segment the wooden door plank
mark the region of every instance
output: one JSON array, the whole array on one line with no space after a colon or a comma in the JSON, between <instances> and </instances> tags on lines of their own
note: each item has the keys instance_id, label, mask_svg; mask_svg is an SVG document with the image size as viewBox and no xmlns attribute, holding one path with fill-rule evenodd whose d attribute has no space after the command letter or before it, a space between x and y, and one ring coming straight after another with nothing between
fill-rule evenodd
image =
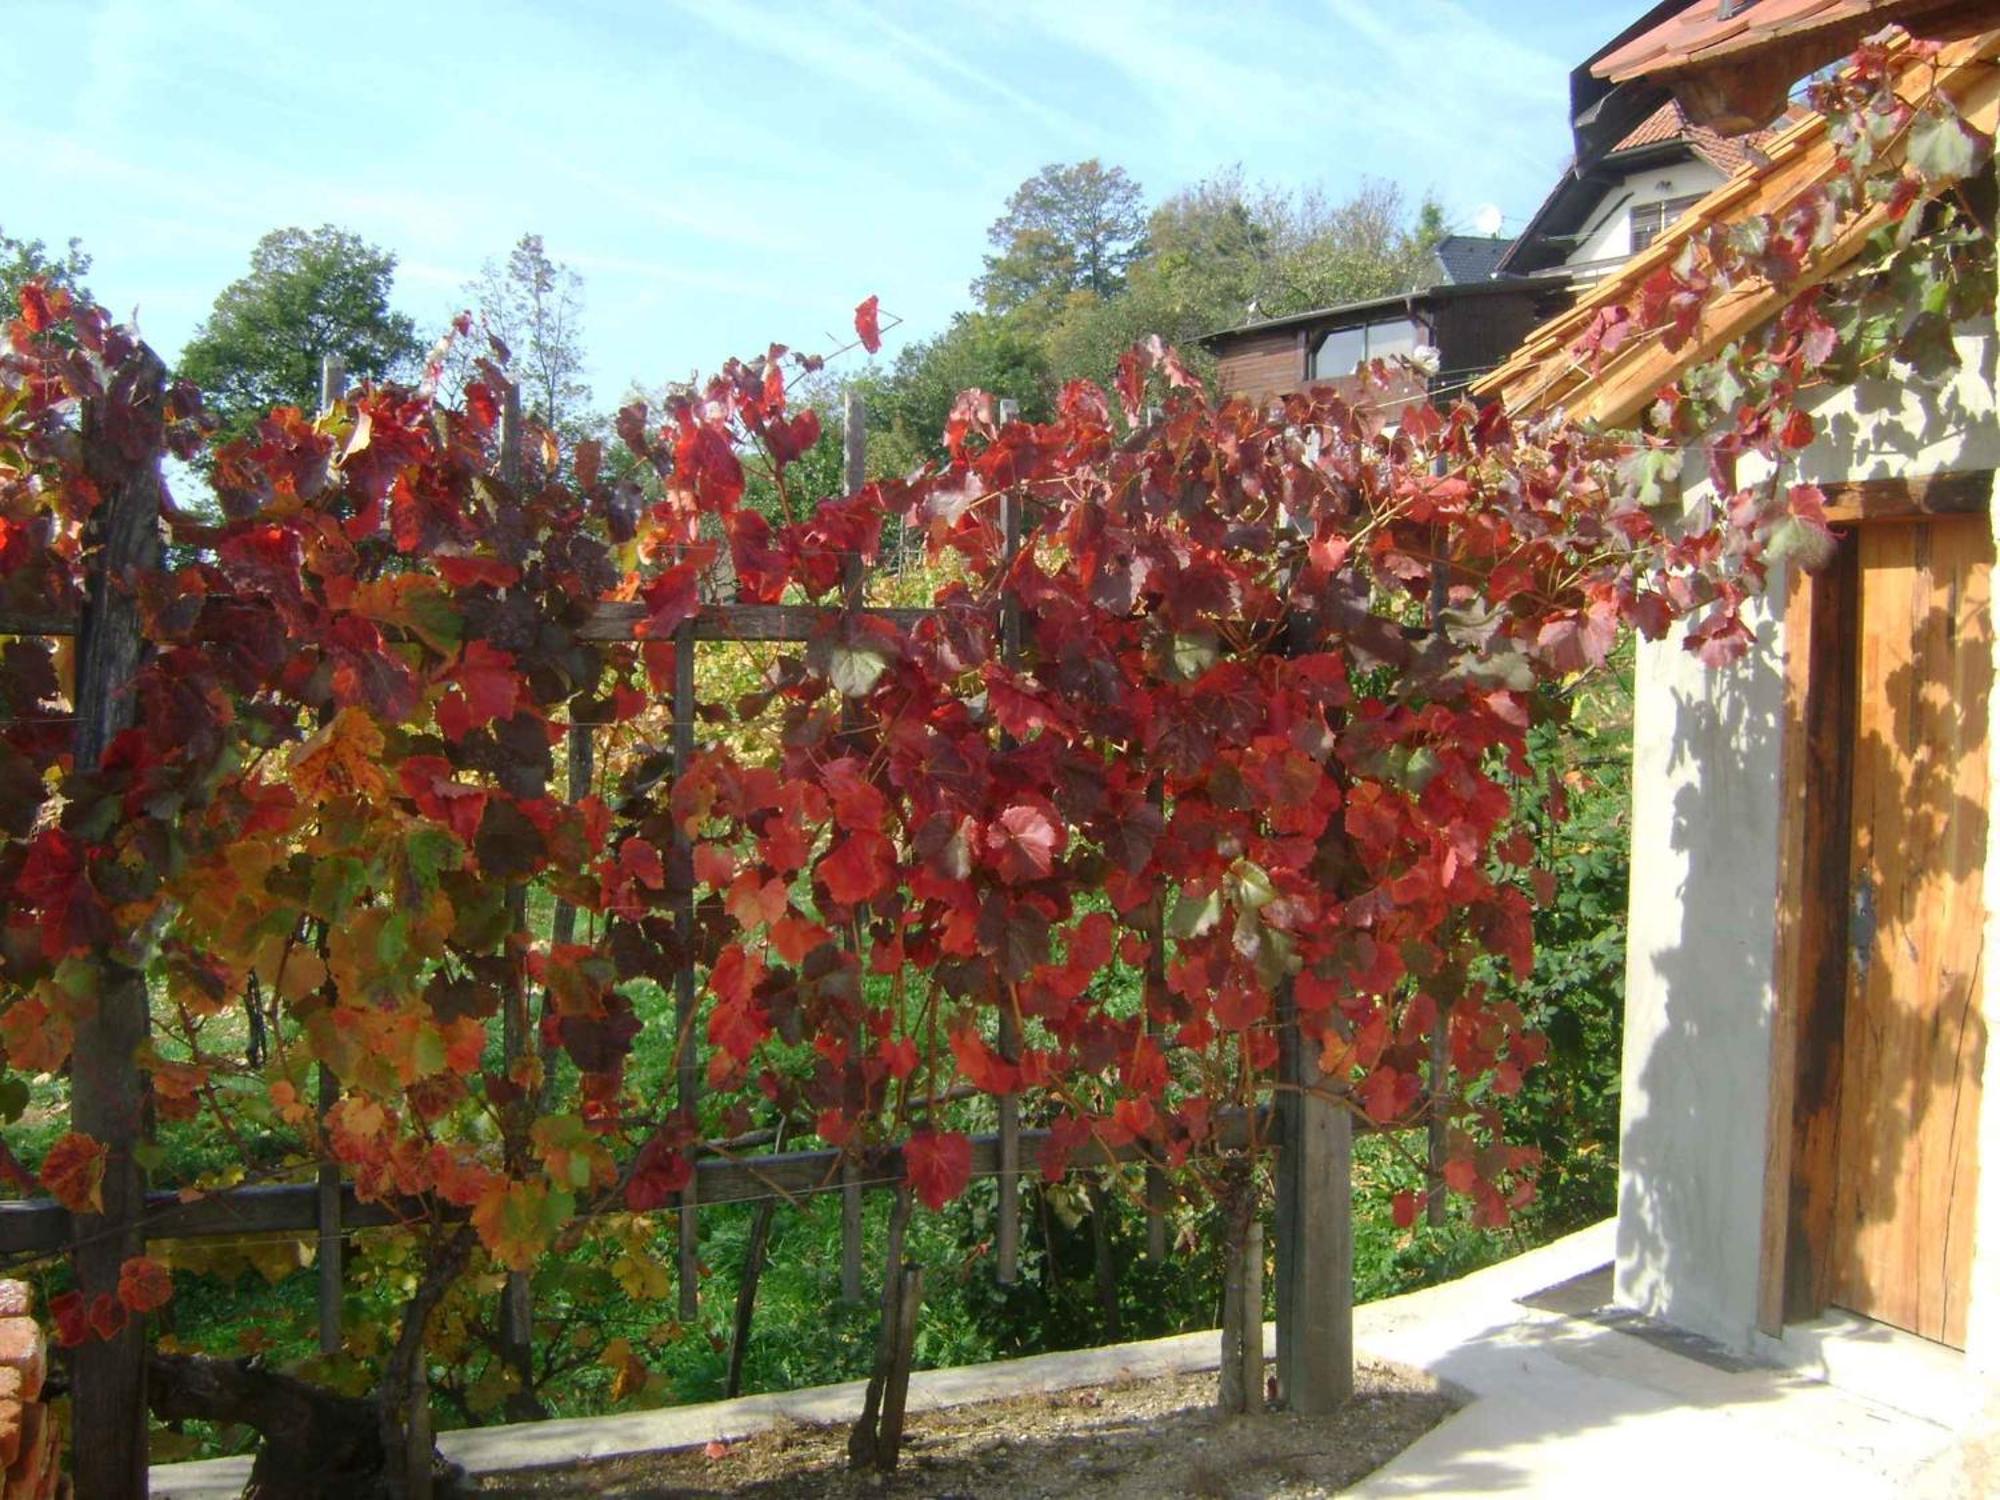
<instances>
[{"instance_id":1,"label":"wooden door plank","mask_svg":"<svg viewBox=\"0 0 2000 1500\"><path fill-rule=\"evenodd\" d=\"M1785 615L1786 679L1780 878L1775 966L1777 998L1773 1029L1759 1327L1776 1336L1785 1323L1810 1319L1822 1311L1834 1189L1834 1149L1839 1117L1840 1058L1846 985L1846 922L1859 578L1857 541L1850 533L1821 572L1792 576Z\"/></svg>"},{"instance_id":2,"label":"wooden door plank","mask_svg":"<svg viewBox=\"0 0 2000 1500\"><path fill-rule=\"evenodd\" d=\"M1992 672L1990 577L1993 546L1984 516L1869 527L1861 533L1862 610L1851 850L1850 952L1832 1242L1828 1278L1829 1300L1925 1337L1963 1346L1969 1277L1983 1019L1978 998L1983 958L1983 879L1987 839L1986 712Z\"/></svg>"}]
</instances>

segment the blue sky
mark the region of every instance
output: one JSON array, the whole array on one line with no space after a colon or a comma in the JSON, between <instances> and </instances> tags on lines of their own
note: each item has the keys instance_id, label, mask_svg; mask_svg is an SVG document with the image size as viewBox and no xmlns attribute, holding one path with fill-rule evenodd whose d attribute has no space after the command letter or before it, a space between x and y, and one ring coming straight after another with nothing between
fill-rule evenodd
<instances>
[{"instance_id":1,"label":"blue sky","mask_svg":"<svg viewBox=\"0 0 2000 1500\"><path fill-rule=\"evenodd\" d=\"M1008 0L1004 3L679 3L675 0L411 0L314 6L275 0L4 0L15 60L0 107L8 149L0 169L0 229L57 243L77 234L95 259L91 287L171 358L267 229L336 222L398 254L397 302L427 330L442 327L478 266L530 229L585 277L590 377L604 406L636 378L653 385L775 341L820 349L867 293L906 320L887 345L935 331L964 305L992 222L1013 187L1045 163L1095 157L1125 167L1154 199L1233 162L1254 179L1345 194L1366 174L1436 193L1460 225L1496 204L1517 229L1567 160L1566 72L1644 8L1640 0L1306 0L1270 5L1163 0Z\"/></svg>"}]
</instances>

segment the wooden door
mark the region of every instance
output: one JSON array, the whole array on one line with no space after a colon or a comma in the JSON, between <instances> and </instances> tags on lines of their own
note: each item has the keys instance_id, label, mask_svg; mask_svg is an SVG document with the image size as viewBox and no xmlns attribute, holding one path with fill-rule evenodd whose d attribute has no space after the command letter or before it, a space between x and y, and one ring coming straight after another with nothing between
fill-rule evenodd
<instances>
[{"instance_id":1,"label":"wooden door","mask_svg":"<svg viewBox=\"0 0 2000 1500\"><path fill-rule=\"evenodd\" d=\"M1844 1010L1827 1289L1829 1301L1928 1338L1963 1347L1970 1283L1980 1079L1986 1036L1980 1000L1988 817L1987 706L1993 668L1990 581L1993 547L1988 519L1980 514L1859 527L1859 648L1853 748L1847 986Z\"/></svg>"}]
</instances>

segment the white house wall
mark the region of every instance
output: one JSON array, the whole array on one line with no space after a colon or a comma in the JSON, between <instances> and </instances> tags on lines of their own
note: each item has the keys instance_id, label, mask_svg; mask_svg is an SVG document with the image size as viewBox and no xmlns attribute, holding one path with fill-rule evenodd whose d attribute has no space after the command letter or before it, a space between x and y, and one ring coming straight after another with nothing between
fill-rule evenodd
<instances>
[{"instance_id":1,"label":"white house wall","mask_svg":"<svg viewBox=\"0 0 2000 1500\"><path fill-rule=\"evenodd\" d=\"M1743 1350L1755 1335L1773 1010L1783 697L1782 579L1752 611L1756 643L1746 660L1722 672L1706 670L1675 638L1639 647L1636 677L1631 868L1616 1294L1618 1301ZM1994 405L1994 340L1985 326L1959 340L1964 368L1940 388L1881 380L1831 392L1813 407L1822 431L1794 476L1819 481L1992 469L2000 464L2000 427ZM2000 1288L2000 1105L1982 1111L1980 1197L1967 1356L1973 1364L2000 1369L2000 1296L1977 1289ZM2000 950L2000 818L1990 824L1986 892L1989 955ZM2000 1100L2000 1047L1984 1051L1983 1095ZM1995 1018L1996 963L1984 963L1984 1015ZM1987 733L1995 787L2000 787L2000 722Z\"/></svg>"},{"instance_id":2,"label":"white house wall","mask_svg":"<svg viewBox=\"0 0 2000 1500\"><path fill-rule=\"evenodd\" d=\"M1746 1345L1755 1322L1773 987L1774 895L1777 885L1779 730L1783 706L1782 585L1752 608L1754 651L1730 671L1710 671L1682 646L1682 634L1639 646L1634 714L1631 887L1628 932L1616 1301L1733 1345Z\"/></svg>"},{"instance_id":3,"label":"white house wall","mask_svg":"<svg viewBox=\"0 0 2000 1500\"><path fill-rule=\"evenodd\" d=\"M1622 182L1605 193L1583 227L1583 239L1564 264L1580 268L1601 262L1621 262L1632 254L1631 210L1640 205L1707 192L1726 180L1724 174L1705 160L1697 158L1626 175Z\"/></svg>"}]
</instances>

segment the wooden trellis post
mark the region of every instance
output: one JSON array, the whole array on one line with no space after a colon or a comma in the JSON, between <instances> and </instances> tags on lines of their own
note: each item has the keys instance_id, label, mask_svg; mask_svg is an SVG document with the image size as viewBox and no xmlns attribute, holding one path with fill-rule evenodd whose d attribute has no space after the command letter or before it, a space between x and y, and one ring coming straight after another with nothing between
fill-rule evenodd
<instances>
[{"instance_id":1,"label":"wooden trellis post","mask_svg":"<svg viewBox=\"0 0 2000 1500\"><path fill-rule=\"evenodd\" d=\"M1447 968L1434 988L1437 1010L1430 1032L1427 1080L1430 1113L1427 1123L1428 1164L1430 1179L1426 1200L1426 1223L1439 1228L1448 1221L1443 1171L1449 1146L1448 1118L1445 1112L1450 1064L1450 1006L1457 1000L1463 977L1447 954ZM1449 603L1449 562L1440 556L1432 565L1431 593L1428 603L1429 626L1434 633L1442 628L1442 616ZM1444 544L1442 527L1434 531L1433 552L1438 553ZM1445 465L1440 457L1436 467L1441 473Z\"/></svg>"},{"instance_id":2,"label":"wooden trellis post","mask_svg":"<svg viewBox=\"0 0 2000 1500\"><path fill-rule=\"evenodd\" d=\"M696 1043L695 936L695 890L690 876L688 890L678 903L676 926L681 946L681 961L675 977L678 1059L675 1104L698 1135L700 1072ZM696 635L690 620L675 629L675 671L672 708L673 730L673 770L676 782L687 773L694 751ZM699 1252L696 1179L691 1179L679 1197L677 1270L679 1319L691 1323L698 1315ZM678 869L690 870L691 840L676 819L673 835Z\"/></svg>"},{"instance_id":3,"label":"wooden trellis post","mask_svg":"<svg viewBox=\"0 0 2000 1500\"><path fill-rule=\"evenodd\" d=\"M1148 954L1143 991L1146 1033L1157 1041L1162 1029L1155 1008L1163 1005L1166 994L1165 894L1163 889L1153 897L1147 917ZM1163 1263L1168 1253L1166 1214L1169 1188L1164 1170L1149 1162L1144 1171L1144 1194L1146 1217L1146 1252L1149 1259ZM1149 790L1149 805L1164 812L1164 792L1157 781Z\"/></svg>"},{"instance_id":4,"label":"wooden trellis post","mask_svg":"<svg viewBox=\"0 0 2000 1500\"><path fill-rule=\"evenodd\" d=\"M318 1202L317 1250L316 1254L318 1338L322 1355L338 1355L343 1345L342 1312L344 1289L344 1247L341 1218L341 1168L329 1156L323 1156L316 1175ZM324 415L346 394L346 370L341 356L329 354L323 358L319 410ZM338 1083L331 1069L323 1062L317 1065L317 1104L323 1139L325 1122L338 1098Z\"/></svg>"},{"instance_id":5,"label":"wooden trellis post","mask_svg":"<svg viewBox=\"0 0 2000 1500\"><path fill-rule=\"evenodd\" d=\"M846 1303L858 1303L863 1295L863 1233L862 1192L857 1171L851 1161L842 1161L842 1219L841 1297ZM866 482L866 411L858 392L850 389L843 394L843 484L849 496L859 491ZM862 606L861 577L857 558L848 558L844 566L845 606L852 611Z\"/></svg>"},{"instance_id":6,"label":"wooden trellis post","mask_svg":"<svg viewBox=\"0 0 2000 1500\"><path fill-rule=\"evenodd\" d=\"M996 1278L1004 1285L1018 1280L1019 1235L1020 1116L1018 1095L1009 1092L998 1099L999 1146L998 1215L996 1238ZM1011 668L1020 656L1021 626L1019 611L1011 592L1011 572L1021 546L1022 520L1020 498L1011 490L1001 495L1000 508L1004 560L1000 621L1000 659ZM1008 1064L1019 1061L1022 1041L1012 988L1003 980L999 998L998 1051ZM1013 401L1000 402L1002 423L1015 419L1017 408ZM1002 734L1003 748L1012 746L1012 737Z\"/></svg>"},{"instance_id":7,"label":"wooden trellis post","mask_svg":"<svg viewBox=\"0 0 2000 1500\"><path fill-rule=\"evenodd\" d=\"M1300 1034L1288 981L1280 997L1280 1084L1275 1111L1279 1129L1276 1195L1276 1255L1277 1375L1280 1398L1289 1411L1311 1415L1330 1413L1351 1397L1353 1386L1351 1169L1351 1117Z\"/></svg>"},{"instance_id":8,"label":"wooden trellis post","mask_svg":"<svg viewBox=\"0 0 2000 1500\"><path fill-rule=\"evenodd\" d=\"M511 971L502 1016L504 1070L511 1084L530 1049L532 1032L526 968L529 942L526 882L516 881L506 889ZM500 1355L515 1374L521 1397L532 1402L533 1368L533 1312L531 1279L527 1272L509 1271L502 1291L499 1312ZM499 431L499 478L510 490L520 485L522 461L522 412L518 383L509 378L504 389ZM522 1098L507 1106L503 1131L509 1171L520 1171L524 1164L530 1101Z\"/></svg>"},{"instance_id":9,"label":"wooden trellis post","mask_svg":"<svg viewBox=\"0 0 2000 1500\"><path fill-rule=\"evenodd\" d=\"M167 373L156 355L142 345L128 394L98 394L83 404L82 435L85 468L103 498L84 529L90 560L76 659L74 763L79 768L95 768L113 739L135 721L137 705L132 690L143 650L135 576L158 566L162 484L157 449L135 463L122 452L120 440L131 418L107 409L111 402L130 403L148 422L160 419ZM108 944L98 950L96 1006L76 1024L71 1060L71 1128L100 1142L106 1153L101 1186L101 1212L73 1215L73 1261L78 1289L88 1296L115 1295L124 1260L144 1254L144 1184L138 1156L145 1128L145 1084L136 1059L149 1029L149 996L144 970L127 965ZM73 1353L73 1474L80 1494L93 1497L145 1496L147 1489L147 1398L145 1320L131 1317L111 1338L86 1340Z\"/></svg>"},{"instance_id":10,"label":"wooden trellis post","mask_svg":"<svg viewBox=\"0 0 2000 1500\"><path fill-rule=\"evenodd\" d=\"M1302 1036L1291 981L1285 980L1277 996L1280 1056L1275 1111L1278 1139L1275 1206L1277 1377L1280 1400L1289 1411L1313 1416L1331 1413L1347 1400L1353 1392L1352 1116L1342 1096L1347 1081L1326 1078L1308 1041ZM1294 654L1313 649L1319 630L1311 618L1294 615L1285 629L1285 648Z\"/></svg>"}]
</instances>

